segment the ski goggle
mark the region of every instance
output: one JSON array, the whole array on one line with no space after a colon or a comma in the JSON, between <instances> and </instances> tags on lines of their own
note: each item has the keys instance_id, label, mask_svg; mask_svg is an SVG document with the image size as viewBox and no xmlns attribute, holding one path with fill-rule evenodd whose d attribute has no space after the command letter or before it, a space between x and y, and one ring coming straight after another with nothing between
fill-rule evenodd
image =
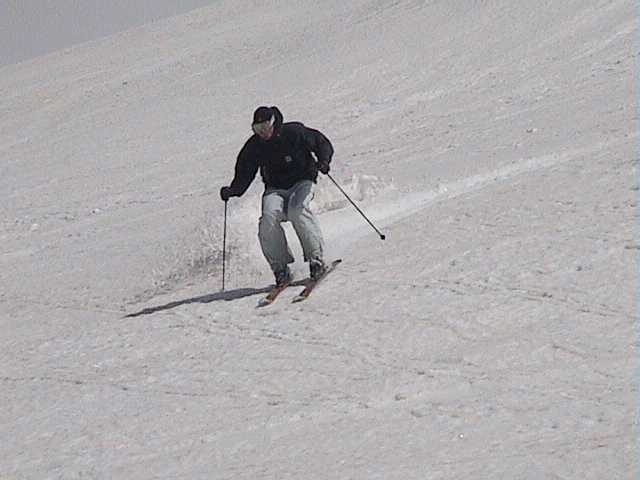
<instances>
[{"instance_id":1,"label":"ski goggle","mask_svg":"<svg viewBox=\"0 0 640 480\"><path fill-rule=\"evenodd\" d=\"M271 118L271 119L266 121L252 124L252 129L254 133L262 137L270 135L273 131L274 126L275 118Z\"/></svg>"}]
</instances>

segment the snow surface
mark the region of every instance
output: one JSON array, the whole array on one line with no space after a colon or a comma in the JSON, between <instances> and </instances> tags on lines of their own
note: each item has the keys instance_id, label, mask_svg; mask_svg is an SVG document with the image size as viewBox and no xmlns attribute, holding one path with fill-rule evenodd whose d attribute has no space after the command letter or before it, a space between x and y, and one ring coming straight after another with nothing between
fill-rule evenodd
<instances>
[{"instance_id":1,"label":"snow surface","mask_svg":"<svg viewBox=\"0 0 640 480\"><path fill-rule=\"evenodd\" d=\"M221 0L210 7L0 69L0 330L0 479L627 479L638 478L638 333L636 329L637 204L636 7L630 0L580 0L525 2L502 0L363 0L343 1ZM294 287L265 310L254 306L272 280L255 238L261 186L257 180L245 197L230 202L227 291L220 293L223 208L217 190L231 179L236 154L248 135L252 109L261 104L277 104L288 118L325 131L337 148L331 172L388 237L383 242L326 178L321 178L315 202L332 256L345 261L306 303L291 305ZM294 268L301 278L307 269L300 261Z\"/></svg>"}]
</instances>

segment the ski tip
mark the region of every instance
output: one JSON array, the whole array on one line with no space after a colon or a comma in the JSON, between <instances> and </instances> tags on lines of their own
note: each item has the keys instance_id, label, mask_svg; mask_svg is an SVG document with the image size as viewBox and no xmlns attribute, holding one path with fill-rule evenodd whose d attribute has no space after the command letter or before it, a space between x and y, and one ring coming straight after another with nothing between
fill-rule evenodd
<instances>
[{"instance_id":1,"label":"ski tip","mask_svg":"<svg viewBox=\"0 0 640 480\"><path fill-rule=\"evenodd\" d=\"M272 300L264 299L266 298L262 298L258 300L256 307L257 308L265 307L270 305L274 302Z\"/></svg>"}]
</instances>

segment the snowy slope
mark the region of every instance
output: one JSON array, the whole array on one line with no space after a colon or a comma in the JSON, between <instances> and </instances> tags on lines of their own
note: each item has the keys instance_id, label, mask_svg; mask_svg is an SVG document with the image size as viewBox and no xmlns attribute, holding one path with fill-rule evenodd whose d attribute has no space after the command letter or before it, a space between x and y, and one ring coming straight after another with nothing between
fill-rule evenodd
<instances>
[{"instance_id":1,"label":"snowy slope","mask_svg":"<svg viewBox=\"0 0 640 480\"><path fill-rule=\"evenodd\" d=\"M635 478L637 474L637 338L635 324L637 238L634 233L636 208L635 8L631 1L595 0L552 2L363 0L348 2L251 2L229 1L0 70L0 220L1 388L0 434L0 478L339 478L343 479L560 478ZM290 305L295 288L267 310L253 308L271 278L255 239L261 185L257 180L245 197L230 202L228 291L221 293L222 209L217 191L231 179L236 153L248 135L251 112L259 104L278 104L288 119L298 119L325 132L336 146L333 173L388 236L383 243L325 178L320 181L315 202L332 254L346 260L307 303Z\"/></svg>"}]
</instances>

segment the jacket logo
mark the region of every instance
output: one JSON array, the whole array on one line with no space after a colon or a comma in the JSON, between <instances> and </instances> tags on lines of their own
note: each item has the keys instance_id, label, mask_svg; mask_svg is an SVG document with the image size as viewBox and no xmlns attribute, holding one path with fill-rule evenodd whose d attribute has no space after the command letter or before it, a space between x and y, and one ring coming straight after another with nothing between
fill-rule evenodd
<instances>
[{"instance_id":1,"label":"jacket logo","mask_svg":"<svg viewBox=\"0 0 640 480\"><path fill-rule=\"evenodd\" d=\"M284 159L286 163L290 163L294 160L293 159L290 155L288 155L284 157Z\"/></svg>"}]
</instances>

